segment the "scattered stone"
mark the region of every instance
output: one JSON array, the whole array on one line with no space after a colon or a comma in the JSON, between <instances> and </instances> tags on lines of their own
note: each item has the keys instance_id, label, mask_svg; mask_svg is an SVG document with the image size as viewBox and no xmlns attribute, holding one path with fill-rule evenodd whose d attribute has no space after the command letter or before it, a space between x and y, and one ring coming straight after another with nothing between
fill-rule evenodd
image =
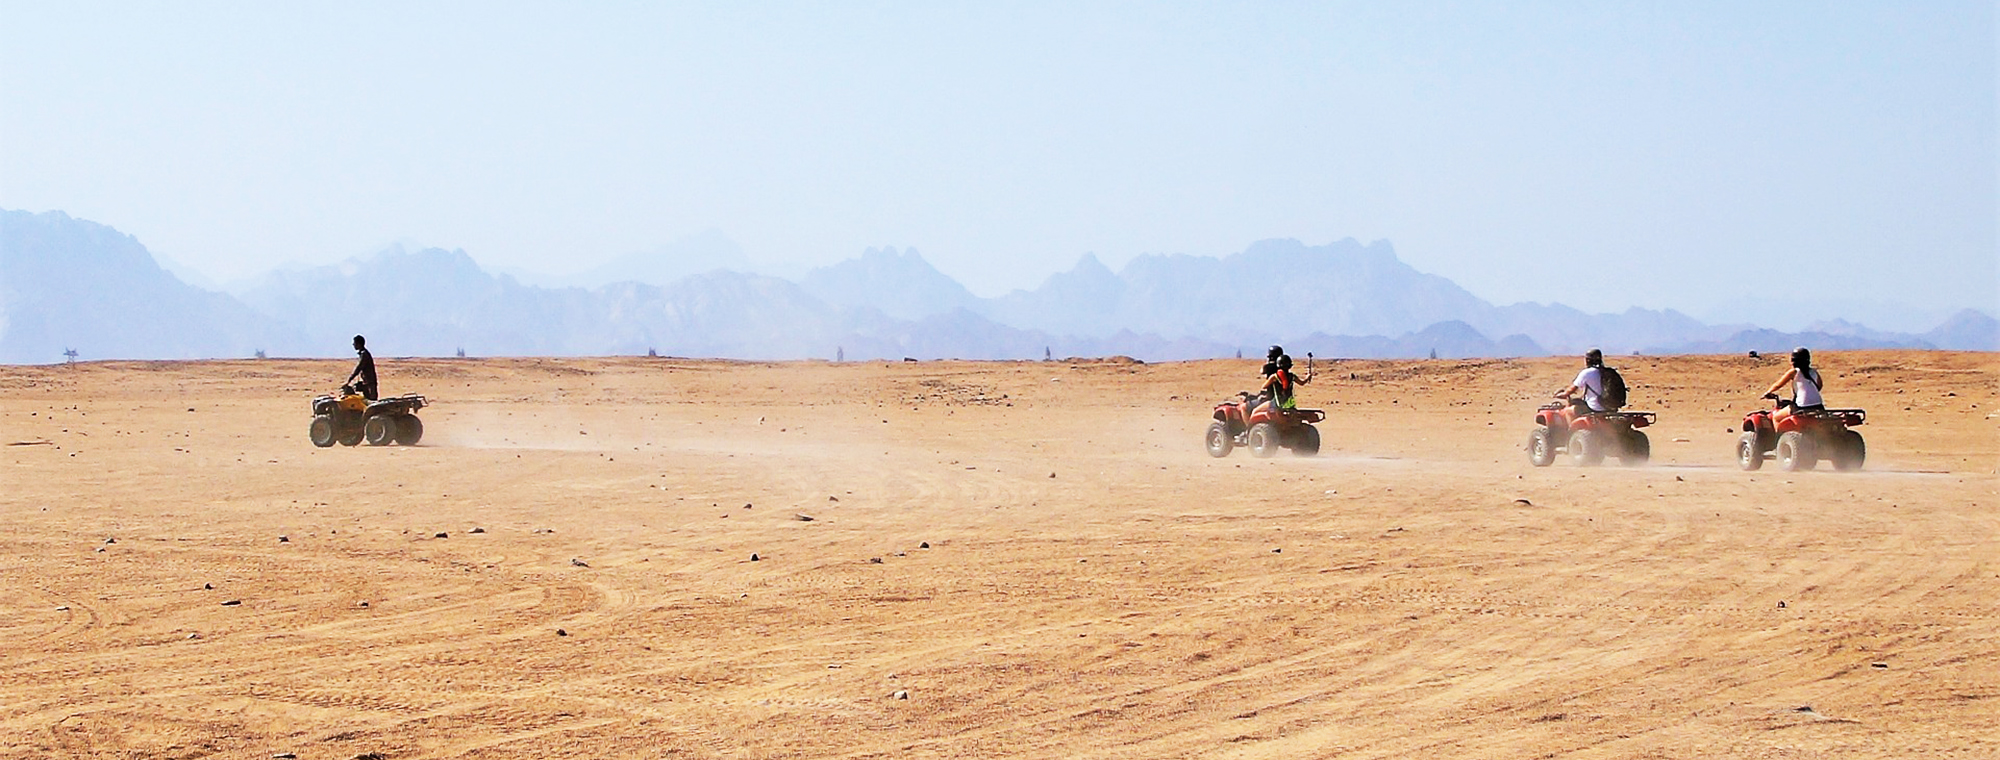
<instances>
[{"instance_id":1,"label":"scattered stone","mask_svg":"<svg viewBox=\"0 0 2000 760\"><path fill-rule=\"evenodd\" d=\"M1529 499L1523 498L1515 498L1512 503L1521 506L1533 506L1533 503Z\"/></svg>"},{"instance_id":2,"label":"scattered stone","mask_svg":"<svg viewBox=\"0 0 2000 760\"><path fill-rule=\"evenodd\" d=\"M815 518L809 515L803 514L796 514L795 519L802 522L810 522L815 520Z\"/></svg>"},{"instance_id":3,"label":"scattered stone","mask_svg":"<svg viewBox=\"0 0 2000 760\"><path fill-rule=\"evenodd\" d=\"M931 548L930 544L926 541L927 542L921 542L919 548L922 549L927 549Z\"/></svg>"},{"instance_id":4,"label":"scattered stone","mask_svg":"<svg viewBox=\"0 0 2000 760\"><path fill-rule=\"evenodd\" d=\"M289 535L282 535L278 537L278 543L290 543Z\"/></svg>"},{"instance_id":5,"label":"scattered stone","mask_svg":"<svg viewBox=\"0 0 2000 760\"><path fill-rule=\"evenodd\" d=\"M58 606L55 611L69 611L72 607L65 605L63 606Z\"/></svg>"},{"instance_id":6,"label":"scattered stone","mask_svg":"<svg viewBox=\"0 0 2000 760\"><path fill-rule=\"evenodd\" d=\"M186 637L187 640L198 640L202 638L201 634L197 633L189 633Z\"/></svg>"},{"instance_id":7,"label":"scattered stone","mask_svg":"<svg viewBox=\"0 0 2000 760\"><path fill-rule=\"evenodd\" d=\"M358 607L363 608L368 608L372 605L366 600L358 602Z\"/></svg>"},{"instance_id":8,"label":"scattered stone","mask_svg":"<svg viewBox=\"0 0 2000 760\"><path fill-rule=\"evenodd\" d=\"M754 562L762 561L759 555L754 553L750 556L749 561Z\"/></svg>"},{"instance_id":9,"label":"scattered stone","mask_svg":"<svg viewBox=\"0 0 2000 760\"><path fill-rule=\"evenodd\" d=\"M483 534L487 531L482 527L474 527L468 533L475 534Z\"/></svg>"},{"instance_id":10,"label":"scattered stone","mask_svg":"<svg viewBox=\"0 0 2000 760\"><path fill-rule=\"evenodd\" d=\"M573 558L569 561L571 565L577 567L590 567L590 565L578 558Z\"/></svg>"},{"instance_id":11,"label":"scattered stone","mask_svg":"<svg viewBox=\"0 0 2000 760\"><path fill-rule=\"evenodd\" d=\"M906 690L896 690L891 695L892 699L905 700L909 699L909 692Z\"/></svg>"},{"instance_id":12,"label":"scattered stone","mask_svg":"<svg viewBox=\"0 0 2000 760\"><path fill-rule=\"evenodd\" d=\"M883 559L880 557L873 557L868 561L872 564L883 564Z\"/></svg>"},{"instance_id":13,"label":"scattered stone","mask_svg":"<svg viewBox=\"0 0 2000 760\"><path fill-rule=\"evenodd\" d=\"M556 631L556 635L560 637L565 637L570 636L565 629L558 628Z\"/></svg>"},{"instance_id":14,"label":"scattered stone","mask_svg":"<svg viewBox=\"0 0 2000 760\"><path fill-rule=\"evenodd\" d=\"M1676 437L1672 439L1672 442L1677 443L1687 443L1691 442L1691 439L1684 437Z\"/></svg>"},{"instance_id":15,"label":"scattered stone","mask_svg":"<svg viewBox=\"0 0 2000 760\"><path fill-rule=\"evenodd\" d=\"M1283 549L1279 548L1274 548L1270 551L1275 554L1277 553L1281 553Z\"/></svg>"},{"instance_id":16,"label":"scattered stone","mask_svg":"<svg viewBox=\"0 0 2000 760\"><path fill-rule=\"evenodd\" d=\"M1056 472L1052 472L1048 475L1049 479L1055 479L1056 477Z\"/></svg>"},{"instance_id":17,"label":"scattered stone","mask_svg":"<svg viewBox=\"0 0 2000 760\"><path fill-rule=\"evenodd\" d=\"M387 754L379 752L368 752L366 753L358 754L351 759L353 760L388 760Z\"/></svg>"},{"instance_id":18,"label":"scattered stone","mask_svg":"<svg viewBox=\"0 0 2000 760\"><path fill-rule=\"evenodd\" d=\"M1683 477L1682 476L1676 475L1675 480L1676 478L1676 482L1685 482Z\"/></svg>"},{"instance_id":19,"label":"scattered stone","mask_svg":"<svg viewBox=\"0 0 2000 760\"><path fill-rule=\"evenodd\" d=\"M749 509L753 508L753 504L751 503L747 503L742 507L745 509Z\"/></svg>"},{"instance_id":20,"label":"scattered stone","mask_svg":"<svg viewBox=\"0 0 2000 760\"><path fill-rule=\"evenodd\" d=\"M203 583L203 590L211 590L215 587L210 583Z\"/></svg>"},{"instance_id":21,"label":"scattered stone","mask_svg":"<svg viewBox=\"0 0 2000 760\"><path fill-rule=\"evenodd\" d=\"M288 752L281 752L270 756L276 760L294 760L298 756L294 753Z\"/></svg>"},{"instance_id":22,"label":"scattered stone","mask_svg":"<svg viewBox=\"0 0 2000 760\"><path fill-rule=\"evenodd\" d=\"M842 664L836 663L831 663L826 666L830 669L840 669L843 667Z\"/></svg>"},{"instance_id":23,"label":"scattered stone","mask_svg":"<svg viewBox=\"0 0 2000 760\"><path fill-rule=\"evenodd\" d=\"M448 539L448 532L437 532L434 536L434 538L441 539Z\"/></svg>"},{"instance_id":24,"label":"scattered stone","mask_svg":"<svg viewBox=\"0 0 2000 760\"><path fill-rule=\"evenodd\" d=\"M221 606L237 606L241 605L241 601L232 599L221 602Z\"/></svg>"},{"instance_id":25,"label":"scattered stone","mask_svg":"<svg viewBox=\"0 0 2000 760\"><path fill-rule=\"evenodd\" d=\"M837 502L840 500L835 496L831 496L827 497L829 502Z\"/></svg>"},{"instance_id":26,"label":"scattered stone","mask_svg":"<svg viewBox=\"0 0 2000 760\"><path fill-rule=\"evenodd\" d=\"M1890 666L1885 662L1871 662L1871 667L1878 669L1886 669Z\"/></svg>"},{"instance_id":27,"label":"scattered stone","mask_svg":"<svg viewBox=\"0 0 2000 760\"><path fill-rule=\"evenodd\" d=\"M1787 608L1787 603L1781 599L1777 604L1778 609L1783 609Z\"/></svg>"},{"instance_id":28,"label":"scattered stone","mask_svg":"<svg viewBox=\"0 0 2000 760\"><path fill-rule=\"evenodd\" d=\"M116 544L117 540L115 538L111 538L107 537L104 542L106 544Z\"/></svg>"}]
</instances>

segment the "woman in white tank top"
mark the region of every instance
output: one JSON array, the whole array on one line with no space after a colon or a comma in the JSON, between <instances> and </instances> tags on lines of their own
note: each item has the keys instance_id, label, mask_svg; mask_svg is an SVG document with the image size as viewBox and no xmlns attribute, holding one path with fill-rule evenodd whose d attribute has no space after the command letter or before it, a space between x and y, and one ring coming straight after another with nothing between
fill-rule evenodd
<instances>
[{"instance_id":1,"label":"woman in white tank top","mask_svg":"<svg viewBox=\"0 0 2000 760\"><path fill-rule=\"evenodd\" d=\"M1822 395L1823 379L1820 373L1811 367L1811 356L1808 349L1801 347L1795 349L1791 355L1792 367L1764 394L1769 398L1775 398L1778 391L1791 385L1792 395L1788 404L1781 405L1775 416L1778 420L1800 411L1813 411L1825 409Z\"/></svg>"}]
</instances>

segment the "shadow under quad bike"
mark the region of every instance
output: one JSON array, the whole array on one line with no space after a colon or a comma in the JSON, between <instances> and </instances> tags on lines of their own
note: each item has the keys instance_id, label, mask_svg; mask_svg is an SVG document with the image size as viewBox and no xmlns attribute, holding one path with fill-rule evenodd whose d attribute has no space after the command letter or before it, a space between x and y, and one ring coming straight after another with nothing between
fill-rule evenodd
<instances>
[{"instance_id":1,"label":"shadow under quad bike","mask_svg":"<svg viewBox=\"0 0 2000 760\"><path fill-rule=\"evenodd\" d=\"M1745 415L1737 445L1737 459L1742 470L1758 470L1767 457L1776 461L1780 469L1787 471L1812 470L1822 458L1830 460L1836 470L1848 471L1861 469L1866 459L1866 446L1862 436L1851 428L1865 423L1866 411L1861 409L1819 409L1796 411L1782 419L1776 419L1776 408L1755 410Z\"/></svg>"},{"instance_id":2,"label":"shadow under quad bike","mask_svg":"<svg viewBox=\"0 0 2000 760\"><path fill-rule=\"evenodd\" d=\"M1567 453L1578 466L1595 466L1608 457L1616 457L1626 466L1639 466L1650 460L1650 439L1640 429L1654 424L1658 416L1651 412L1578 412L1571 403L1555 402L1539 406L1535 416L1536 427L1531 433L1527 446L1533 466L1544 467L1552 464L1559 452Z\"/></svg>"},{"instance_id":3,"label":"shadow under quad bike","mask_svg":"<svg viewBox=\"0 0 2000 760\"><path fill-rule=\"evenodd\" d=\"M315 446L325 448L338 443L345 446L353 446L365 441L371 445L415 445L421 440L424 426L415 413L428 404L422 395L410 394L372 401L367 400L351 385L343 385L338 395L321 395L312 400L313 418L309 427L309 438Z\"/></svg>"}]
</instances>

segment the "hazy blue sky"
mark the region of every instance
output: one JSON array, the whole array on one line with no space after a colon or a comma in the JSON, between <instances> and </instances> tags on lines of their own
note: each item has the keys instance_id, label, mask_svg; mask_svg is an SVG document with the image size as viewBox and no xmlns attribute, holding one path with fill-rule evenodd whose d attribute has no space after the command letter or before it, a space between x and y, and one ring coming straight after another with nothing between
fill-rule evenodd
<instances>
[{"instance_id":1,"label":"hazy blue sky","mask_svg":"<svg viewBox=\"0 0 2000 760\"><path fill-rule=\"evenodd\" d=\"M1404 259L1496 301L1558 300L1593 309L1747 303L1759 278L1791 277L1795 297L1993 308L2000 295L1996 142L1996 16L1994 2L1152 3L183 3L0 2L0 207L63 211L130 231L155 250L223 279L251 274L284 261L336 261L399 239L465 249L488 265L565 272L715 227L780 271L851 257L868 245L911 246L983 295L1032 285L1089 251L1115 266L1140 253L1229 254L1262 237L1391 239Z\"/></svg>"}]
</instances>

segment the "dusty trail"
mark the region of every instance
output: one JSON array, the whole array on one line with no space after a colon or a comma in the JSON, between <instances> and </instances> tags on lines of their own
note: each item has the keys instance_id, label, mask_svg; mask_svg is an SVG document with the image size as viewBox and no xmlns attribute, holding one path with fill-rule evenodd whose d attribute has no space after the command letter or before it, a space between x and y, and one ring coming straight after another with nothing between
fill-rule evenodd
<instances>
[{"instance_id":1,"label":"dusty trail","mask_svg":"<svg viewBox=\"0 0 2000 760\"><path fill-rule=\"evenodd\" d=\"M1740 473L1729 464L1734 424L1778 366L1740 358L1642 358L1625 364L1637 403L1662 413L1650 468L1529 468L1521 448L1536 400L1568 379L1570 362L1339 362L1304 393L1330 411L1323 458L1210 459L1199 448L1208 405L1242 385L1250 364L755 364L666 360L382 361L387 386L431 395L425 446L318 450L305 443L305 398L345 367L315 362L128 363L0 370L0 444L0 467L0 757L257 757L346 758L1006 756L1179 757L2000 757L2000 482L1999 361L1989 355L1882 352L1824 356L1831 400L1871 408L1867 473Z\"/></svg>"}]
</instances>

